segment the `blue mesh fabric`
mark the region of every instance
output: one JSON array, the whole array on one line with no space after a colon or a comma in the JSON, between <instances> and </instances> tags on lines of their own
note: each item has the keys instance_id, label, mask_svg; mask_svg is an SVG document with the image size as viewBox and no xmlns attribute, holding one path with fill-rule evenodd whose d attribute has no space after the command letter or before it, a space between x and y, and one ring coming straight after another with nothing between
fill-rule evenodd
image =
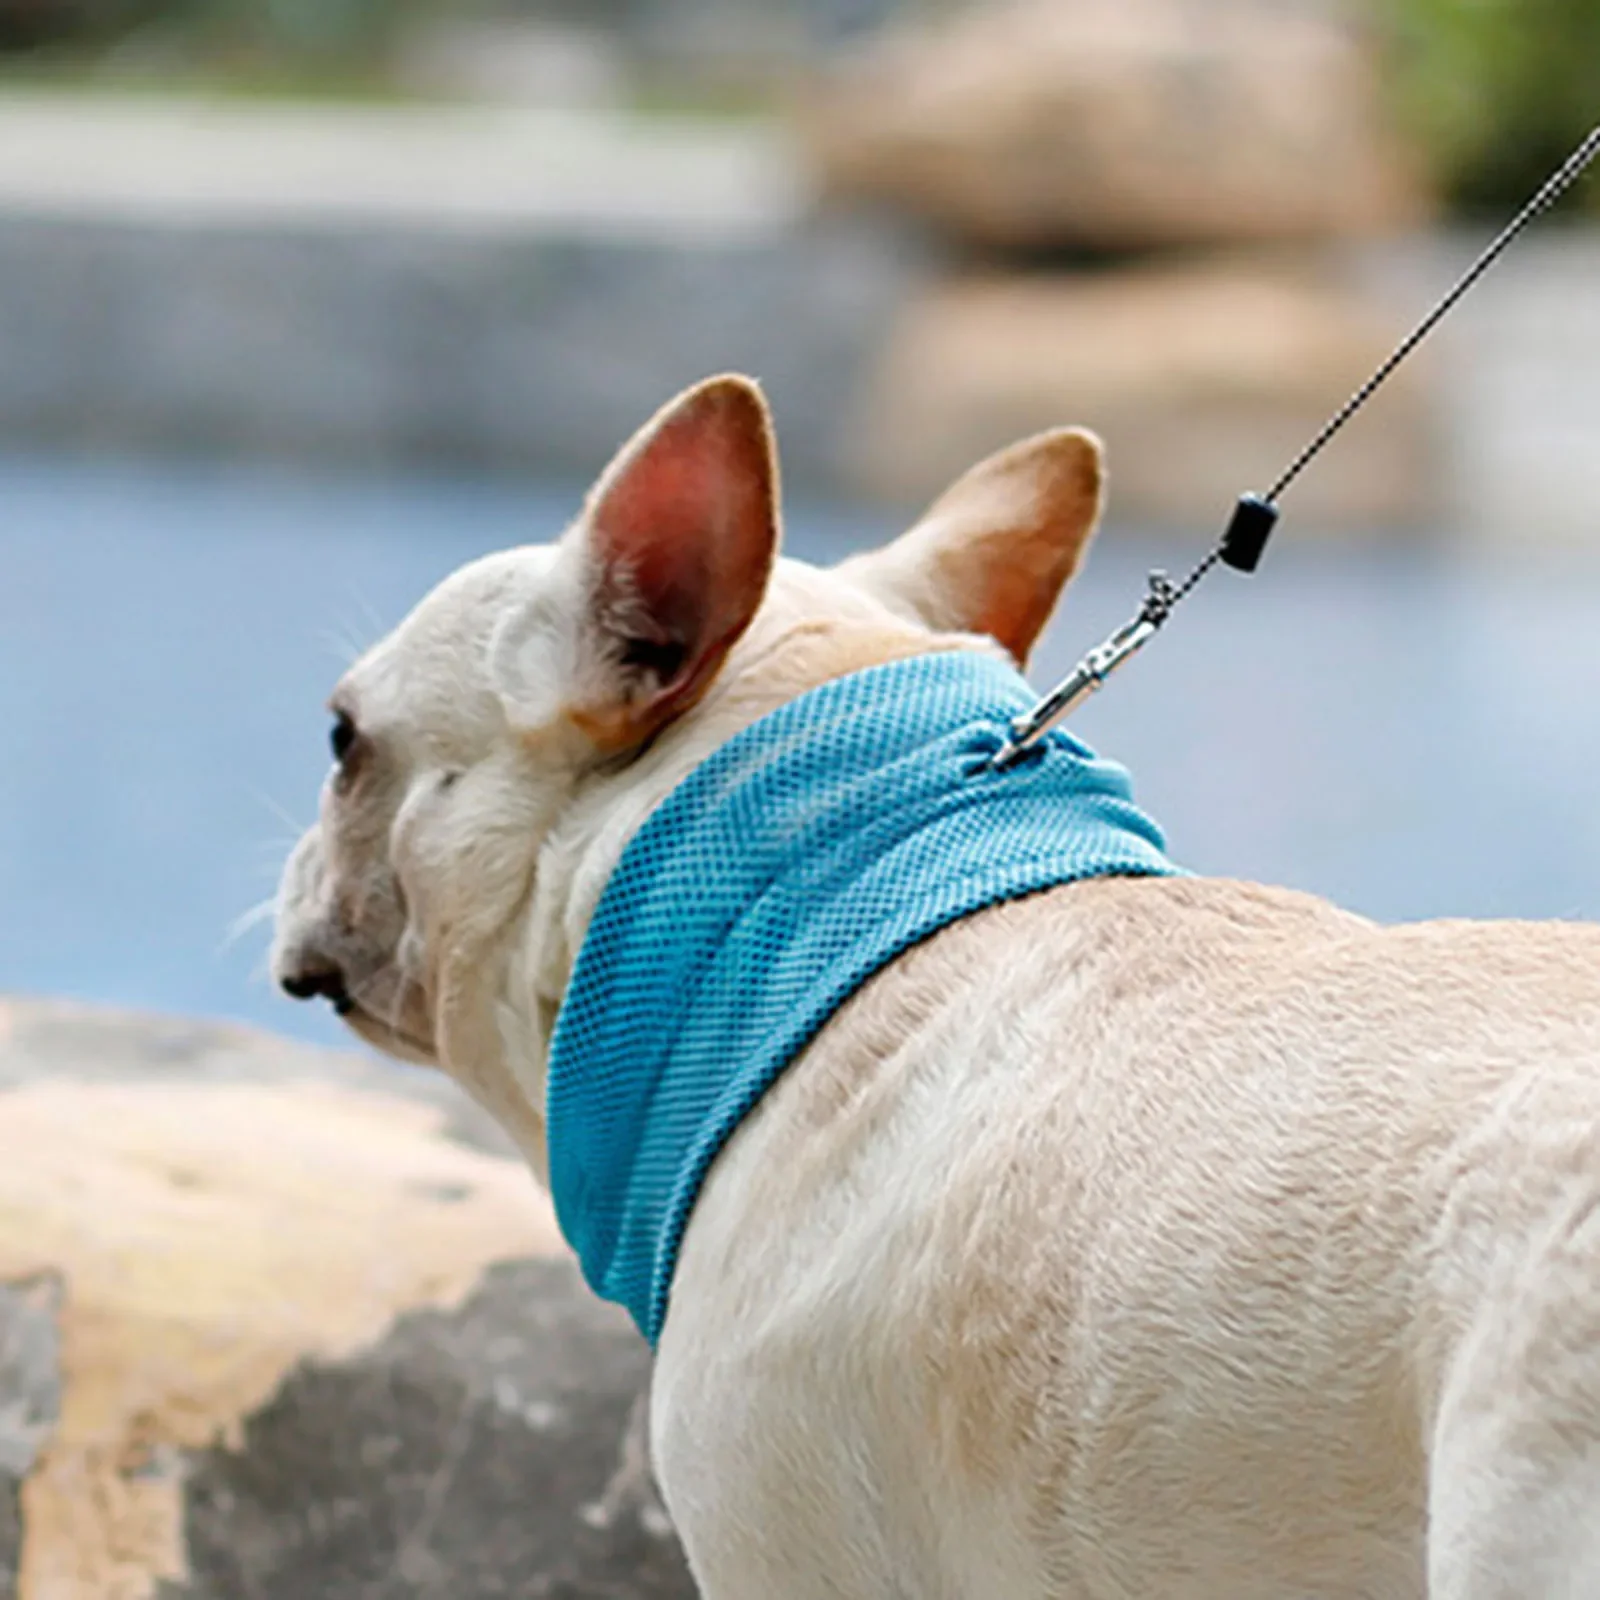
<instances>
[{"instance_id":1,"label":"blue mesh fabric","mask_svg":"<svg viewBox=\"0 0 1600 1600\"><path fill-rule=\"evenodd\" d=\"M743 1117L843 1001L884 963L952 921L997 902L1094 875L1172 874L1159 829L1132 804L1126 773L1060 731L1004 774L988 766L1012 719L1036 698L1017 672L973 652L947 652L876 667L820 687L759 721L710 755L651 815L627 848L600 901L554 1031L548 1095L552 1188L560 1223L596 1293L625 1306L653 1345L664 1320L677 1251L708 1167Z\"/></svg>"}]
</instances>

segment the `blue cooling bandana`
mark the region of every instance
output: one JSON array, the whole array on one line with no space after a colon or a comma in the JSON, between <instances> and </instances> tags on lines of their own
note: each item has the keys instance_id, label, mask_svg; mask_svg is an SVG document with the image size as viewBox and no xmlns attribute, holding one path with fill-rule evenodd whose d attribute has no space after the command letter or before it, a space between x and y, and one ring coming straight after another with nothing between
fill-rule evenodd
<instances>
[{"instance_id":1,"label":"blue cooling bandana","mask_svg":"<svg viewBox=\"0 0 1600 1600\"><path fill-rule=\"evenodd\" d=\"M1159 829L1132 804L1126 774L1062 732L1051 733L1021 764L1001 774L988 766L1012 719L1036 699L1018 673L985 657L960 651L874 667L816 689L760 720L710 755L645 821L604 890L554 1030L547 1105L552 1189L560 1224L595 1292L625 1306L653 1345L664 1320L678 1250L701 1185L716 1154L769 1087L851 993L894 957L949 923L995 903L1087 877L1173 874Z\"/></svg>"}]
</instances>

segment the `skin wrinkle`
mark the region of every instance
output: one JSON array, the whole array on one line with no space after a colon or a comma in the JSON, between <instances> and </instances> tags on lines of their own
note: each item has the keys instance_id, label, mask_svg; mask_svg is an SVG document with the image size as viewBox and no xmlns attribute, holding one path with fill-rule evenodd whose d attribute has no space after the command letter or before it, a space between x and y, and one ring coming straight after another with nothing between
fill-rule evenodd
<instances>
[{"instance_id":1,"label":"skin wrinkle","mask_svg":"<svg viewBox=\"0 0 1600 1600\"><path fill-rule=\"evenodd\" d=\"M1384 928L1303 894L1216 878L1087 881L986 910L922 942L859 988L745 1120L712 1167L683 1244L653 1386L652 1443L666 1498L707 1600L915 1596L919 1600L1336 1600L1576 1600L1600 1592L1600 1226L1600 932L1580 925L1434 923ZM594 906L639 822L708 752L768 711L837 675L930 649L1026 652L1090 537L1100 502L1099 448L1071 430L1024 443L972 471L901 541L821 572L773 555L777 496L766 413L744 380L715 379L672 404L624 449L559 547L492 556L451 577L349 675L384 763L352 794L325 793L322 820L286 868L274 962L280 978L330 954L360 974L394 963L424 979L428 1053L507 1124L536 1173L548 1170L542 1110L550 1035ZM712 585L703 632L673 685L628 656L597 581L595 530L624 496L607 538L650 537L663 484L682 538L604 556L632 578L627 608L671 622L694 585ZM363 895L359 927L341 932L332 909L349 882ZM696 528L735 554L707 561Z\"/></svg>"}]
</instances>

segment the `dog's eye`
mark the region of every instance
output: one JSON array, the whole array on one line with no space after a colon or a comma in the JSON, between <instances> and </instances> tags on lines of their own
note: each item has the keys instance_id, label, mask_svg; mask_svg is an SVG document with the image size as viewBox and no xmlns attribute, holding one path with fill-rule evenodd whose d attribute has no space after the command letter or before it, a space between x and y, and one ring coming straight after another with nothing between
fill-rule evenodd
<instances>
[{"instance_id":1,"label":"dog's eye","mask_svg":"<svg viewBox=\"0 0 1600 1600\"><path fill-rule=\"evenodd\" d=\"M356 739L356 728L351 718L346 713L338 712L330 734L330 745L335 762L342 764L345 760Z\"/></svg>"}]
</instances>

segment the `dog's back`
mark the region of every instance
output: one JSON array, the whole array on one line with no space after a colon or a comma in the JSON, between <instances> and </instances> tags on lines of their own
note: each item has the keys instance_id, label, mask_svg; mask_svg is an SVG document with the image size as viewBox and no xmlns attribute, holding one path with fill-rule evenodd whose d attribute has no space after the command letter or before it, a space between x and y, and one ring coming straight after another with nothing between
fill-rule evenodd
<instances>
[{"instance_id":1,"label":"dog's back","mask_svg":"<svg viewBox=\"0 0 1600 1600\"><path fill-rule=\"evenodd\" d=\"M916 949L855 996L724 1153L690 1226L662 1347L656 1439L688 1518L707 1510L696 1552L727 1567L727 1593L1088 1596L1418 1595L1453 1547L1477 1554L1500 1501L1544 1474L1591 1470L1562 1463L1562 1417L1593 1422L1600 1389L1600 930L1578 926L1438 924L1382 929L1307 897L1231 883L1185 879L1081 884L977 915ZM829 1575L838 1589L794 1587L796 1566ZM1433 1552L1424 1550L1432 1462Z\"/></svg>"}]
</instances>

